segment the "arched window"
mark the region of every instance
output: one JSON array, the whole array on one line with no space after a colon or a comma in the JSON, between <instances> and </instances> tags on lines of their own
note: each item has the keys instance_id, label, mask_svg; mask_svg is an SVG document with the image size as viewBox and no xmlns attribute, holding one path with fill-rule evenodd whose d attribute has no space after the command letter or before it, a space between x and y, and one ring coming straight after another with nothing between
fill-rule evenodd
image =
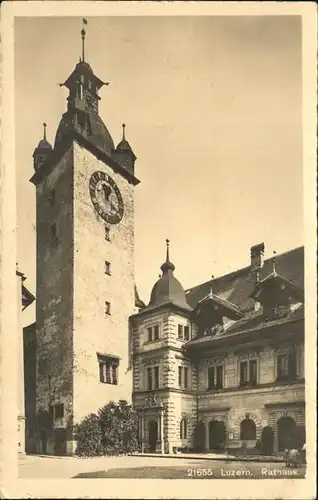
<instances>
[{"instance_id":1,"label":"arched window","mask_svg":"<svg viewBox=\"0 0 318 500\"><path fill-rule=\"evenodd\" d=\"M186 418L183 418L180 423L180 439L186 439L187 437L187 422Z\"/></svg>"},{"instance_id":2,"label":"arched window","mask_svg":"<svg viewBox=\"0 0 318 500\"><path fill-rule=\"evenodd\" d=\"M256 426L252 419L246 418L241 422L240 427L240 439L243 440L255 440L256 438Z\"/></svg>"}]
</instances>

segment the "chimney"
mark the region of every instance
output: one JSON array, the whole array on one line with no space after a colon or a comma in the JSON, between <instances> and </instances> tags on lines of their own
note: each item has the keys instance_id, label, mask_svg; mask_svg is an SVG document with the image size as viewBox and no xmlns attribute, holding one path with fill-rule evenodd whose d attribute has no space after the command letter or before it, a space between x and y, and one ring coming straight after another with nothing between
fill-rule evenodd
<instances>
[{"instance_id":1,"label":"chimney","mask_svg":"<svg viewBox=\"0 0 318 500\"><path fill-rule=\"evenodd\" d=\"M256 280L258 283L259 279L259 274L261 269L262 269L264 261L264 253L265 247L264 243L260 243L260 244L255 245L250 248L251 268L251 274L255 275L256 276Z\"/></svg>"}]
</instances>

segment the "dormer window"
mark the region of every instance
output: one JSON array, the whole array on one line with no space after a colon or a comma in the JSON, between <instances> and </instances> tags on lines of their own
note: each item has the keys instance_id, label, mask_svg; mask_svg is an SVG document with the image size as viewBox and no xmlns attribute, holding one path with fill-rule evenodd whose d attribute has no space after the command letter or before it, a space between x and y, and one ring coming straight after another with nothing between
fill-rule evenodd
<instances>
[{"instance_id":1,"label":"dormer window","mask_svg":"<svg viewBox=\"0 0 318 500\"><path fill-rule=\"evenodd\" d=\"M195 314L195 319L198 326L200 336L213 336L224 331L224 319L233 320L237 320L242 318L243 314L240 309L236 305L217 295L211 289L209 294L198 302L194 312Z\"/></svg>"},{"instance_id":2,"label":"dormer window","mask_svg":"<svg viewBox=\"0 0 318 500\"><path fill-rule=\"evenodd\" d=\"M266 278L259 282L257 284L253 292L250 296L263 307L264 321L272 321L288 316L292 311L292 305L299 302L303 302L303 290L302 290L284 277L276 272L276 262L273 258L273 270Z\"/></svg>"}]
</instances>

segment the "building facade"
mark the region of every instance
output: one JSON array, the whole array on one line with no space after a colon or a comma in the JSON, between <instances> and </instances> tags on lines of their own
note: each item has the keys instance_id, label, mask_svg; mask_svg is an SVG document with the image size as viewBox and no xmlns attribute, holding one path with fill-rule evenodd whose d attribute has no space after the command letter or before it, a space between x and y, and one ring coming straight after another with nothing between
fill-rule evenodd
<instances>
[{"instance_id":1,"label":"building facade","mask_svg":"<svg viewBox=\"0 0 318 500\"><path fill-rule=\"evenodd\" d=\"M174 275L174 265L170 262L168 246L166 261L161 268L162 275L153 288L149 304L130 318L134 344L134 372L133 403L139 415L140 429L140 446L142 450L170 453L177 448L189 448L205 451L244 449L269 454L279 452L288 447L301 447L305 440L304 326L303 247L264 261L264 244L252 246L250 266L185 291Z\"/></svg>"},{"instance_id":2,"label":"building facade","mask_svg":"<svg viewBox=\"0 0 318 500\"><path fill-rule=\"evenodd\" d=\"M129 338L129 317L135 310L134 247L134 188L139 182L134 173L136 158L125 136L125 125L122 139L116 147L110 134L99 113L99 90L105 84L94 73L91 67L84 59L85 30L82 30L83 56L71 74L62 85L68 90L67 109L60 120L53 148L46 138L46 123L43 137L33 154L35 171L31 180L36 189L37 286L36 329L36 423L35 435L36 451L41 453L70 454L74 453L73 425L111 400L131 399L132 374Z\"/></svg>"},{"instance_id":3,"label":"building facade","mask_svg":"<svg viewBox=\"0 0 318 500\"><path fill-rule=\"evenodd\" d=\"M135 156L126 138L124 125L122 139L116 147L108 130L99 114L99 90L104 85L84 58L85 31L82 30L83 53L80 61L62 86L68 90L67 109L60 120L53 147L47 140L45 123L43 137L33 154L35 171L31 180L36 190L37 275L36 324L25 330L24 342L26 383L27 449L33 453L70 454L75 452L74 425L110 401L124 399L132 402L138 414L140 450L144 452L172 453L176 448L194 448L202 451L232 449L261 450L269 455L305 441L304 329L304 251L299 248L264 261L264 244L252 246L249 266L185 291L174 275L175 267L170 260L168 239L165 261L161 267L161 276L154 286L147 306L139 299L134 276L134 189L139 182L135 175Z\"/></svg>"},{"instance_id":4,"label":"building facade","mask_svg":"<svg viewBox=\"0 0 318 500\"><path fill-rule=\"evenodd\" d=\"M24 364L27 356L24 350L24 337L22 323L22 312L34 302L35 298L25 285L24 283L26 279L25 275L19 270L17 264L16 271L16 283L17 303L21 308L18 317L18 337L17 335L18 343L17 347L18 375L18 385L17 398L18 420L17 424L18 428L18 451L21 455L25 453L26 420L25 406L26 408L25 391L25 375Z\"/></svg>"}]
</instances>

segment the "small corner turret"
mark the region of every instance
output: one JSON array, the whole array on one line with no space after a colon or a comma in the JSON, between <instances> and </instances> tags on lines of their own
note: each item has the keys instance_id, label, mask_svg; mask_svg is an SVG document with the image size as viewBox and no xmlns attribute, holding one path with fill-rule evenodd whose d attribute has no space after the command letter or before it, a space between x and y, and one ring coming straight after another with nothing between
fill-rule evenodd
<instances>
[{"instance_id":1,"label":"small corner turret","mask_svg":"<svg viewBox=\"0 0 318 500\"><path fill-rule=\"evenodd\" d=\"M47 141L46 130L47 124L43 122L43 137L40 141L37 147L34 151L33 155L34 163L34 168L36 172L45 162L48 157L52 151L52 147L50 143Z\"/></svg>"},{"instance_id":2,"label":"small corner turret","mask_svg":"<svg viewBox=\"0 0 318 500\"><path fill-rule=\"evenodd\" d=\"M129 143L126 139L125 132L126 125L122 124L123 133L122 134L122 139L119 143L116 148L113 152L112 156L114 159L116 161L130 173L134 175L136 157Z\"/></svg>"}]
</instances>

